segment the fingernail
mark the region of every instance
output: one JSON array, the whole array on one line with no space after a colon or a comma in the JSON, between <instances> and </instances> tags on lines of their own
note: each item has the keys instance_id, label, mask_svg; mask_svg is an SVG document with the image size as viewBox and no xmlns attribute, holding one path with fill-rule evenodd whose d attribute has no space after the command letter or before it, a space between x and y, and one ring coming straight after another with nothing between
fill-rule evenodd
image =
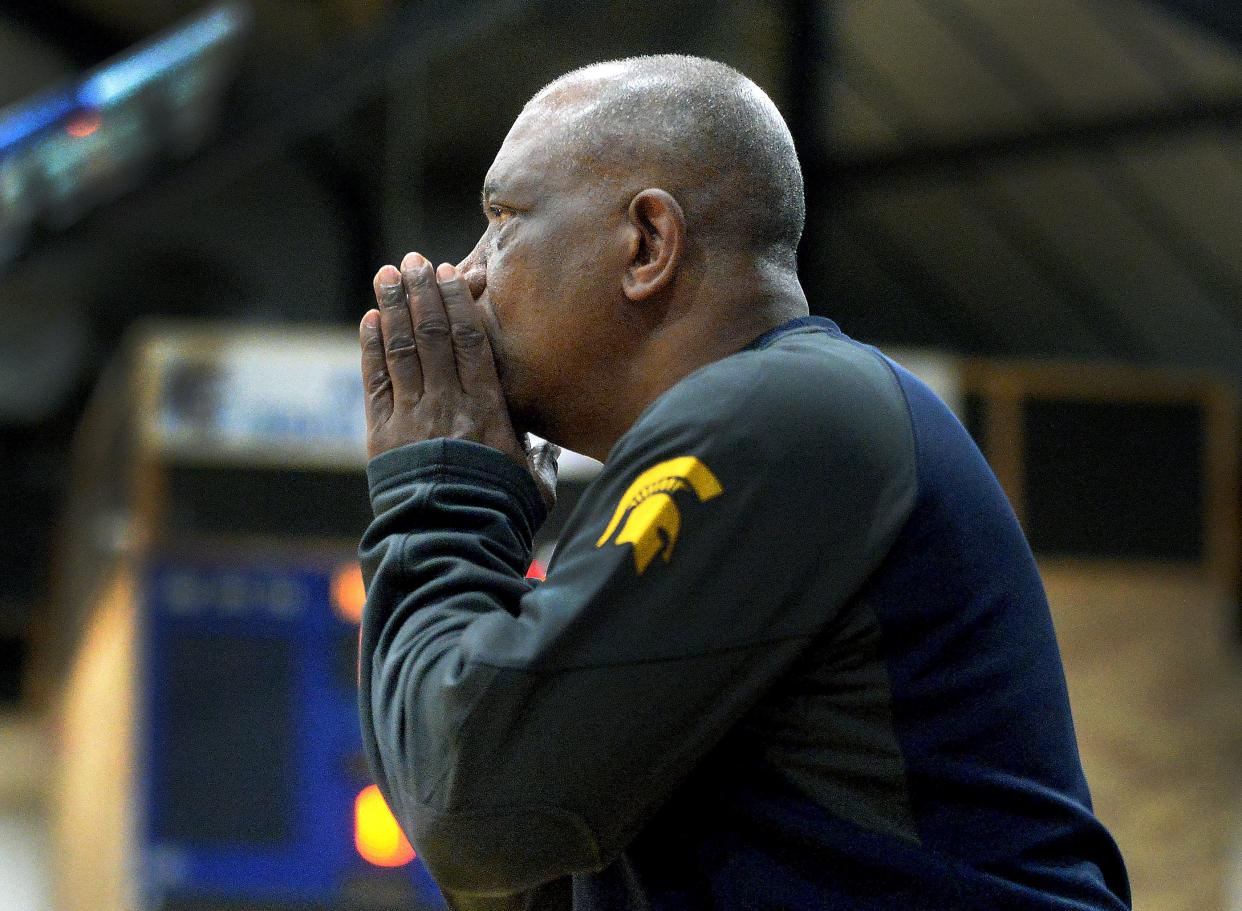
<instances>
[{"instance_id":1,"label":"fingernail","mask_svg":"<svg viewBox=\"0 0 1242 911\"><path fill-rule=\"evenodd\" d=\"M404 258L401 265L402 271L416 271L421 270L426 263L425 258L416 252L409 252Z\"/></svg>"},{"instance_id":2,"label":"fingernail","mask_svg":"<svg viewBox=\"0 0 1242 911\"><path fill-rule=\"evenodd\" d=\"M451 280L457 277L457 269L451 264L446 262L441 264L436 271L437 279L443 281Z\"/></svg>"},{"instance_id":3,"label":"fingernail","mask_svg":"<svg viewBox=\"0 0 1242 911\"><path fill-rule=\"evenodd\" d=\"M377 277L380 287L385 290L390 290L395 286L399 286L401 281L400 273L395 268L390 265L386 265L380 269Z\"/></svg>"},{"instance_id":4,"label":"fingernail","mask_svg":"<svg viewBox=\"0 0 1242 911\"><path fill-rule=\"evenodd\" d=\"M362 319L362 324L368 329L373 331L378 329L379 323L379 315L377 311L373 310L369 310Z\"/></svg>"}]
</instances>

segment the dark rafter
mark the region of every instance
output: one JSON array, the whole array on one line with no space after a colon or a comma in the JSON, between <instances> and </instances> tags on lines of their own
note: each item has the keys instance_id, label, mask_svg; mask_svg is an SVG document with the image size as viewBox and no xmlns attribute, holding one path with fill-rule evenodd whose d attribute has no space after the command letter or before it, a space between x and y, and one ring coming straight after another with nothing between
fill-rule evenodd
<instances>
[{"instance_id":1,"label":"dark rafter","mask_svg":"<svg viewBox=\"0 0 1242 911\"><path fill-rule=\"evenodd\" d=\"M130 34L119 31L110 23L84 12L80 5L70 5L49 0L8 0L0 10L0 15L58 49L79 70L89 69L118 54L147 36Z\"/></svg>"},{"instance_id":2,"label":"dark rafter","mask_svg":"<svg viewBox=\"0 0 1242 911\"><path fill-rule=\"evenodd\" d=\"M1212 307L1234 328L1240 327L1233 307L1242 294L1242 285L1229 265L1221 261L1214 251L1172 216L1161 201L1152 195L1133 169L1120 159L1116 143L1080 155L1082 160L1088 164L1100 185L1148 236L1178 262L1189 279L1201 290L1202 305ZM1043 74L1024 62L967 0L919 0L922 6L939 20L1011 93L1041 123L1049 123L1050 113L1061 106L1056 91Z\"/></svg>"},{"instance_id":3,"label":"dark rafter","mask_svg":"<svg viewBox=\"0 0 1242 911\"><path fill-rule=\"evenodd\" d=\"M829 158L818 165L817 175L856 187L914 177L953 177L983 164L1002 164L1049 156L1113 149L1116 145L1163 138L1177 138L1196 131L1242 126L1242 97L1230 96L1088 118L1062 119L1029 129L997 132L990 136L962 141L932 143L866 156Z\"/></svg>"},{"instance_id":4,"label":"dark rafter","mask_svg":"<svg viewBox=\"0 0 1242 911\"><path fill-rule=\"evenodd\" d=\"M1033 275L1041 279L1050 293L1050 300L1060 303L1064 312L1089 334L1088 341L1093 347L1120 356L1146 360L1153 354L1150 344L1137 337L1121 315L1104 301L1091 277L1044 236L1039 226L1006 201L998 198L983 176L983 167L971 160L950 176L964 203L982 216L1017 259L1026 262ZM919 113L887 76L865 59L856 56L850 61L849 82L868 102L879 117L898 137L903 134L902 124L918 124ZM843 194L858 193L858 198L852 201L854 208L865 207L865 188L852 187L847 177L837 184Z\"/></svg>"}]
</instances>

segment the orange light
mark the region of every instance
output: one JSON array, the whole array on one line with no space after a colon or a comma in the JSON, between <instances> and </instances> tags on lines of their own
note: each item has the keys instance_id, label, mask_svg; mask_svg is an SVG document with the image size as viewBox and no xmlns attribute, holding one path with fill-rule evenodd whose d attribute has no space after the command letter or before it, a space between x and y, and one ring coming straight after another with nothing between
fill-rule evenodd
<instances>
[{"instance_id":1,"label":"orange light","mask_svg":"<svg viewBox=\"0 0 1242 911\"><path fill-rule=\"evenodd\" d=\"M403 833L376 785L370 785L359 793L355 802L355 844L359 854L371 864L382 867L397 867L408 863L416 857L415 852Z\"/></svg>"},{"instance_id":2,"label":"orange light","mask_svg":"<svg viewBox=\"0 0 1242 911\"><path fill-rule=\"evenodd\" d=\"M75 138L85 138L95 133L102 124L102 117L98 111L85 111L74 116L66 123L65 130L68 135Z\"/></svg>"},{"instance_id":3,"label":"orange light","mask_svg":"<svg viewBox=\"0 0 1242 911\"><path fill-rule=\"evenodd\" d=\"M536 559L531 561L524 578L542 581L546 579L546 566L540 561Z\"/></svg>"},{"instance_id":4,"label":"orange light","mask_svg":"<svg viewBox=\"0 0 1242 911\"><path fill-rule=\"evenodd\" d=\"M360 567L356 562L338 570L334 575L332 581L332 596L335 609L339 616L349 622L361 623L366 597L366 593Z\"/></svg>"}]
</instances>

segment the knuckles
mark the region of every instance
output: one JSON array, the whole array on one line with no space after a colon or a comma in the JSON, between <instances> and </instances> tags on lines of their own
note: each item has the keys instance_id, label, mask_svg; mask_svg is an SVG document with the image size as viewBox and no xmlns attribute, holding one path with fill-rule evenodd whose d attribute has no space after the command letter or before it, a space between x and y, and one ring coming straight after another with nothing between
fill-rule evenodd
<instances>
[{"instance_id":1,"label":"knuckles","mask_svg":"<svg viewBox=\"0 0 1242 911\"><path fill-rule=\"evenodd\" d=\"M482 346L486 340L486 334L478 327L465 324L454 324L451 331L454 344L458 347L464 349L476 349Z\"/></svg>"},{"instance_id":2,"label":"knuckles","mask_svg":"<svg viewBox=\"0 0 1242 911\"><path fill-rule=\"evenodd\" d=\"M387 353L391 356L403 356L412 353L416 350L413 339L407 336L395 334L386 341L385 345Z\"/></svg>"},{"instance_id":3,"label":"knuckles","mask_svg":"<svg viewBox=\"0 0 1242 911\"><path fill-rule=\"evenodd\" d=\"M452 439L466 440L478 442L482 439L480 423L471 416L464 414L459 414L454 417L449 435Z\"/></svg>"},{"instance_id":4,"label":"knuckles","mask_svg":"<svg viewBox=\"0 0 1242 911\"><path fill-rule=\"evenodd\" d=\"M446 320L436 317L421 319L415 327L415 336L435 342L443 341L450 335L450 327Z\"/></svg>"},{"instance_id":5,"label":"knuckles","mask_svg":"<svg viewBox=\"0 0 1242 911\"><path fill-rule=\"evenodd\" d=\"M370 372L366 377L366 387L372 395L386 391L391 388L391 380L386 369L379 368Z\"/></svg>"}]
</instances>

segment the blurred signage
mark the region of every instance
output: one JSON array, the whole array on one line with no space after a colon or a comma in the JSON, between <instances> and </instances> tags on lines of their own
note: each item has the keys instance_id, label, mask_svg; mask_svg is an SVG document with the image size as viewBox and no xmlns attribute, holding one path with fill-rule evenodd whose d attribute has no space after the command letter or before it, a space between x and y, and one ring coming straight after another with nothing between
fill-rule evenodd
<instances>
[{"instance_id":1,"label":"blurred signage","mask_svg":"<svg viewBox=\"0 0 1242 911\"><path fill-rule=\"evenodd\" d=\"M222 568L210 573L202 570L169 570L158 577L159 590L153 593L156 600L170 616L187 617L294 620L306 609L310 593L308 587L297 577L284 572L245 570Z\"/></svg>"},{"instance_id":2,"label":"blurred signage","mask_svg":"<svg viewBox=\"0 0 1242 911\"><path fill-rule=\"evenodd\" d=\"M213 332L150 334L147 383L152 406L145 410L147 442L157 451L182 459L213 462L251 461L311 465L365 464L365 412L356 341L351 334L311 331L238 329Z\"/></svg>"},{"instance_id":3,"label":"blurred signage","mask_svg":"<svg viewBox=\"0 0 1242 911\"><path fill-rule=\"evenodd\" d=\"M354 332L304 327L195 326L155 321L145 324L138 341L147 400L141 409L143 438L151 451L181 461L222 464L267 464L302 467L364 467L366 462L365 398L360 373L358 343ZM602 470L598 461L564 449L558 459L561 478L586 484ZM532 435L532 446L544 442Z\"/></svg>"}]
</instances>

